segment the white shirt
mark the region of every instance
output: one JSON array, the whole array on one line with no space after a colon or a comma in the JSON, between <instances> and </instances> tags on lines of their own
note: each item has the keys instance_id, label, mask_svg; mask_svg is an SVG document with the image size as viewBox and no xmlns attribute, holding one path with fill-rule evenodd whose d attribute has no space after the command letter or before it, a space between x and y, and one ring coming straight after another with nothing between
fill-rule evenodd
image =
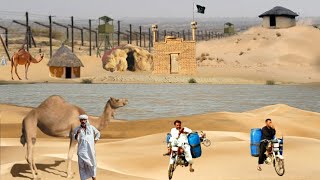
<instances>
[{"instance_id":1,"label":"white shirt","mask_svg":"<svg viewBox=\"0 0 320 180\"><path fill-rule=\"evenodd\" d=\"M179 130L175 129L177 128L172 128L171 131L171 135L170 142L172 142L178 138L178 144L187 143L188 143L188 139L187 137L190 132L191 134L192 132L192 130L186 127L184 127L184 132L187 132L188 134L182 133L181 133L179 138Z\"/></svg>"},{"instance_id":2,"label":"white shirt","mask_svg":"<svg viewBox=\"0 0 320 180\"><path fill-rule=\"evenodd\" d=\"M96 166L95 147L95 140L99 140L100 136L100 132L93 126L88 123L85 130L79 126L74 130L74 138L77 133L78 129L81 128L81 130L76 140L78 141L78 151L77 153L79 158L80 158L84 161L90 166Z\"/></svg>"}]
</instances>

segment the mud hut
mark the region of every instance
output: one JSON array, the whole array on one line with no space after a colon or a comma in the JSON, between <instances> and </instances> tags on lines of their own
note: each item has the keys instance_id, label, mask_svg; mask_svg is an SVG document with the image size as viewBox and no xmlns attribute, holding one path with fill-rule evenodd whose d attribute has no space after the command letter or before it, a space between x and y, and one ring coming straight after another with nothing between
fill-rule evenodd
<instances>
[{"instance_id":1,"label":"mud hut","mask_svg":"<svg viewBox=\"0 0 320 180\"><path fill-rule=\"evenodd\" d=\"M146 50L140 47L128 44L128 45L117 46L110 50L107 50L102 58L103 67L105 70L113 72L114 71L142 71L151 72L153 69L153 56Z\"/></svg>"},{"instance_id":2,"label":"mud hut","mask_svg":"<svg viewBox=\"0 0 320 180\"><path fill-rule=\"evenodd\" d=\"M48 64L50 73L50 77L63 78L69 79L74 78L78 78L80 77L80 73L81 67L85 67L84 66L79 58L67 47L63 45L53 54L53 55L51 59L49 60Z\"/></svg>"},{"instance_id":3,"label":"mud hut","mask_svg":"<svg viewBox=\"0 0 320 180\"><path fill-rule=\"evenodd\" d=\"M276 29L283 28L287 28L292 27L296 25L296 20L295 18L299 15L294 12L286 8L279 6L278 6L264 13L259 16L259 17L264 19L263 20L262 26L266 28L278 28Z\"/></svg>"}]
</instances>

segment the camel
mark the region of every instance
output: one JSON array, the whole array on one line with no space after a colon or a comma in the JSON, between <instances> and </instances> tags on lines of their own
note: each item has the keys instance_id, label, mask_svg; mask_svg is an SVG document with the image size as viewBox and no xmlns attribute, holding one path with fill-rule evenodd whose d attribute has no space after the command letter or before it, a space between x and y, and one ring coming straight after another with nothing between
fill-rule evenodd
<instances>
[{"instance_id":1,"label":"camel","mask_svg":"<svg viewBox=\"0 0 320 180\"><path fill-rule=\"evenodd\" d=\"M26 159L29 165L34 179L37 179L38 171L33 158L34 157L33 150L36 142L36 138L37 126L44 133L50 136L57 137L69 137L70 141L67 160L67 178L72 178L71 169L71 162L77 142L73 137L73 133L74 129L80 125L80 120L79 122L78 115L87 113L83 109L77 106L71 104L65 101L61 96L54 95L49 97L45 100L36 108L30 111L23 120L22 125L22 134L20 140L21 143L24 147L27 143L27 148ZM99 131L106 127L112 118L114 118L115 112L116 109L124 106L128 103L128 99L118 99L111 97L106 104L103 112L100 117L95 117L89 116L90 124L97 128Z\"/></svg>"},{"instance_id":2,"label":"camel","mask_svg":"<svg viewBox=\"0 0 320 180\"><path fill-rule=\"evenodd\" d=\"M14 53L11 60L11 72L12 80L14 80L12 72L13 71L13 67L15 68L15 72L20 81L21 79L17 72L17 66L20 65L25 65L25 79L29 79L27 77L28 69L31 63L37 63L41 62L44 56L44 55L40 53L40 55L39 60L36 59L32 57L30 53L23 48L20 48L18 52Z\"/></svg>"}]
</instances>

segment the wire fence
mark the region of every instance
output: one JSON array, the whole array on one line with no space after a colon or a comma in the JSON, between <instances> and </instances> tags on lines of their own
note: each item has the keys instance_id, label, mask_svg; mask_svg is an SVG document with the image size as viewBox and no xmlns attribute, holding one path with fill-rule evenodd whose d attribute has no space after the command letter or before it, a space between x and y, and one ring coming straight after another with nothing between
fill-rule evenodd
<instances>
[{"instance_id":1,"label":"wire fence","mask_svg":"<svg viewBox=\"0 0 320 180\"><path fill-rule=\"evenodd\" d=\"M6 47L9 54L11 54L19 49L23 47L32 52L36 52L48 54L51 57L53 53L63 44L64 44L70 47L74 53L81 54L101 56L106 49L127 44L131 44L152 51L153 45L153 34L151 28L151 24L133 24L129 23L124 20L114 20L111 22L114 27L113 32L108 34L103 34L99 33L98 27L100 23L98 19L86 19L74 17L55 16L31 13L27 12L22 12L0 11L0 33L3 40L3 46L0 46L1 53L0 55L4 55L4 44ZM166 36L173 36L187 40L192 40L192 35L191 28L186 26L179 30L172 30L175 28L170 28L167 26L159 27L157 41L164 41ZM196 33L196 41L203 41L230 36L221 31L206 29L198 29Z\"/></svg>"}]
</instances>

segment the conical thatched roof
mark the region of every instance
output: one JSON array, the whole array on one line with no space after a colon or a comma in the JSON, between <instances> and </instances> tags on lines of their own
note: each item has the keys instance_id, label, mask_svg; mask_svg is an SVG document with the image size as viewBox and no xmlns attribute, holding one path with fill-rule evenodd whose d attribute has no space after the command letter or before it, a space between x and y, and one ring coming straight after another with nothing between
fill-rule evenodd
<instances>
[{"instance_id":1,"label":"conical thatched roof","mask_svg":"<svg viewBox=\"0 0 320 180\"><path fill-rule=\"evenodd\" d=\"M279 16L294 17L299 16L299 15L292 11L286 8L279 6L277 6L272 9L264 13L259 16L261 18L265 16L269 16L273 15L275 16Z\"/></svg>"},{"instance_id":2,"label":"conical thatched roof","mask_svg":"<svg viewBox=\"0 0 320 180\"><path fill-rule=\"evenodd\" d=\"M79 58L67 47L63 45L53 54L53 55L51 59L49 61L47 65L49 66L62 67L84 67L84 66Z\"/></svg>"}]
</instances>

